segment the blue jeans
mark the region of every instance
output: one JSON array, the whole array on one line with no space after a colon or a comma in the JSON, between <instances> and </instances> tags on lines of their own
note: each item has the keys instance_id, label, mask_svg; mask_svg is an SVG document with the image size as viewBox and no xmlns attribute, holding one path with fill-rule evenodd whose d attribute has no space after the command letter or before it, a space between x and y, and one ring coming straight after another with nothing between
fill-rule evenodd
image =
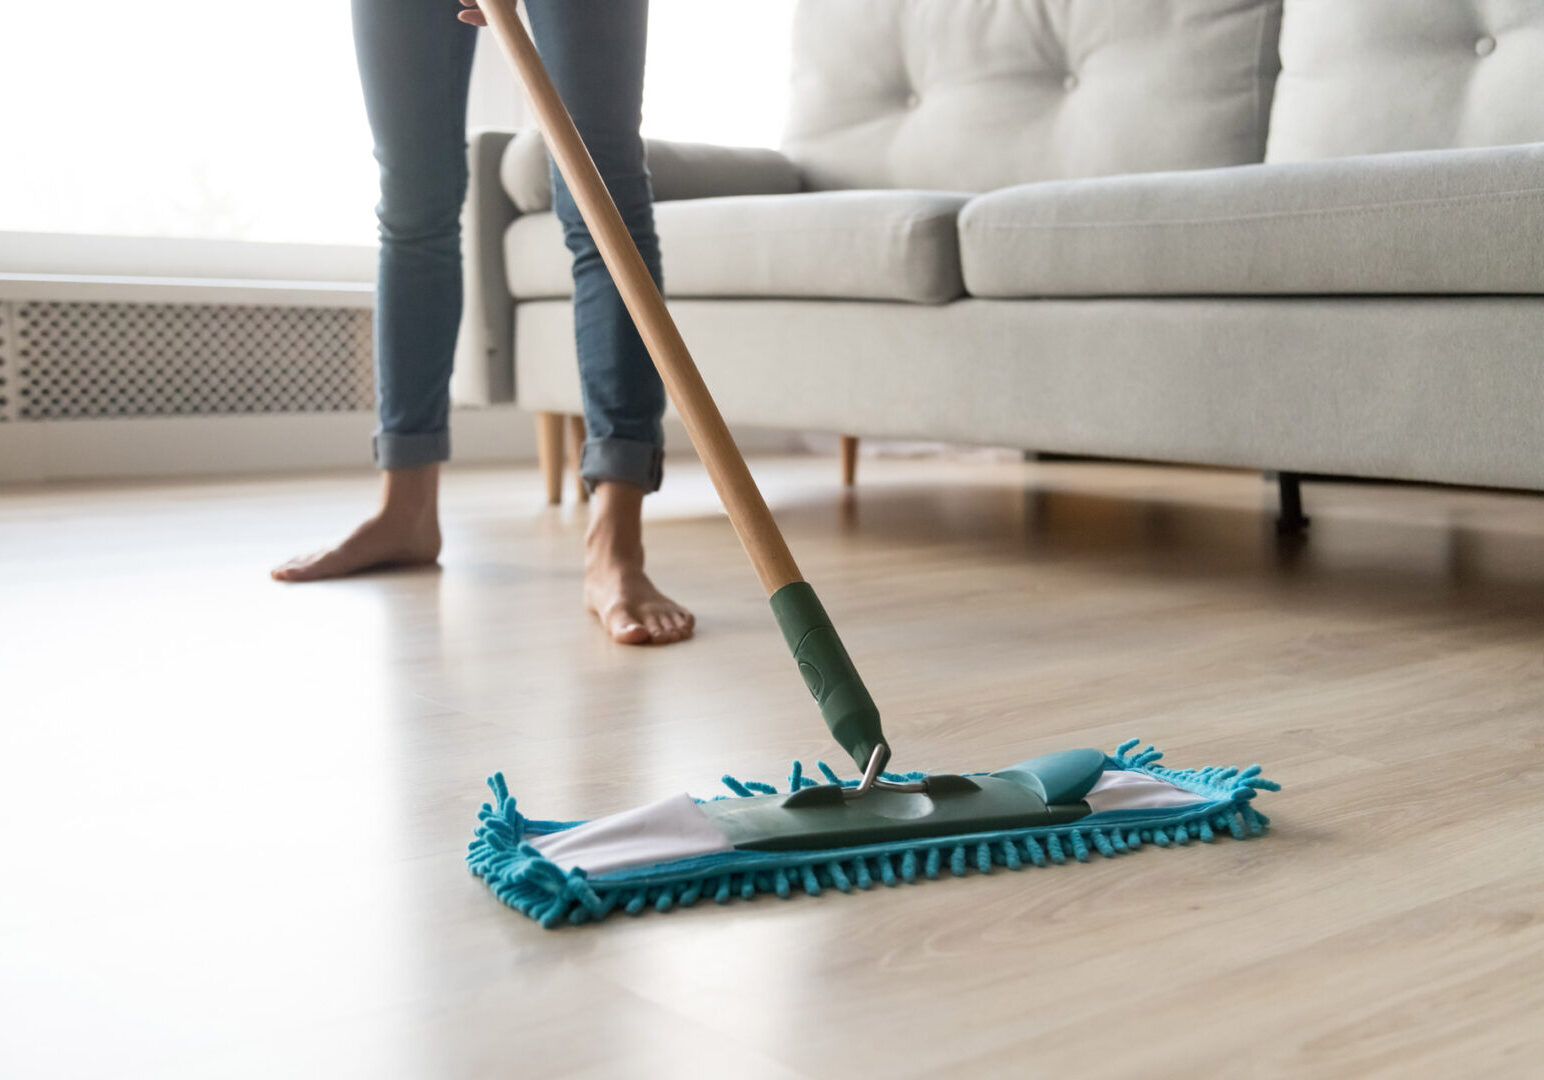
<instances>
[{"instance_id":1,"label":"blue jeans","mask_svg":"<svg viewBox=\"0 0 1544 1080\"><path fill-rule=\"evenodd\" d=\"M356 52L380 173L380 249L375 316L375 354L379 424L374 440L375 460L384 469L412 468L449 458L449 381L463 298L459 218L467 187L466 102L477 30L456 20L456 0L352 0ZM539 51L657 283L662 280L649 177L640 130L648 0L524 0ZM652 492L661 483L664 388L567 188L554 169L554 206L573 257L575 331L587 433L579 470L587 482L622 481Z\"/></svg>"}]
</instances>

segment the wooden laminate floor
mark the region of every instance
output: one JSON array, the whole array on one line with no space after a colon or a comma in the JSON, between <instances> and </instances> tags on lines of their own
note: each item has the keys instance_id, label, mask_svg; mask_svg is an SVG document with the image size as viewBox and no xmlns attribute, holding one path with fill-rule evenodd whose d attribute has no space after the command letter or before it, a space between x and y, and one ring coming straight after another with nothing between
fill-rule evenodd
<instances>
[{"instance_id":1,"label":"wooden laminate floor","mask_svg":"<svg viewBox=\"0 0 1544 1080\"><path fill-rule=\"evenodd\" d=\"M578 608L581 511L541 509L533 470L451 471L443 568L288 588L265 579L270 563L341 534L372 502L370 476L7 489L0 505L0 1076L414 1077L1435 1076L1536 1076L1544 1046L1544 498L1373 485L1306 485L1311 538L1283 545L1269 530L1270 489L1249 474L1085 464L1017 465L864 461L856 497L842 497L831 460L759 462L771 502L884 709L900 767L992 769L1044 751L1144 737L1180 765L1261 763L1286 789L1260 803L1276 824L1270 837L866 893L734 904L548 933L497 904L461 863L487 774L502 768L526 811L554 819L604 814L678 791L715 794L720 773L778 780L793 758L837 760L701 472L683 464L651 506L651 563L661 583L700 613L698 640L660 651L612 647Z\"/></svg>"}]
</instances>

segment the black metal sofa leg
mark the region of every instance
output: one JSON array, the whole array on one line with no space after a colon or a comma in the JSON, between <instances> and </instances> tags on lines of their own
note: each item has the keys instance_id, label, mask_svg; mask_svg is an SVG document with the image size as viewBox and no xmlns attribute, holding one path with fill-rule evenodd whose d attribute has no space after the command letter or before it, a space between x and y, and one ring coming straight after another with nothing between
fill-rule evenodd
<instances>
[{"instance_id":1,"label":"black metal sofa leg","mask_svg":"<svg viewBox=\"0 0 1544 1080\"><path fill-rule=\"evenodd\" d=\"M1279 506L1276 528L1277 533L1283 535L1295 535L1304 532L1310 523L1310 518L1303 513L1300 486L1301 476L1295 473L1279 472L1275 476L1278 485L1279 497Z\"/></svg>"}]
</instances>

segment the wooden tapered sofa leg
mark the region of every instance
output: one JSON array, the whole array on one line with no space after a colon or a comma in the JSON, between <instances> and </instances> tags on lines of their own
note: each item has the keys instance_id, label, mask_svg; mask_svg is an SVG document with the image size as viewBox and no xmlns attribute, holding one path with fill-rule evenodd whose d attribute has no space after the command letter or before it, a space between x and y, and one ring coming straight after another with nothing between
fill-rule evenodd
<instances>
[{"instance_id":1,"label":"wooden tapered sofa leg","mask_svg":"<svg viewBox=\"0 0 1544 1080\"><path fill-rule=\"evenodd\" d=\"M859 439L857 436L841 435L840 440L840 454L842 483L844 487L852 487L855 483L855 479Z\"/></svg>"},{"instance_id":2,"label":"wooden tapered sofa leg","mask_svg":"<svg viewBox=\"0 0 1544 1080\"><path fill-rule=\"evenodd\" d=\"M535 416L538 459L542 474L548 506L561 504L564 466L564 436L565 418L561 413L538 412Z\"/></svg>"},{"instance_id":3,"label":"wooden tapered sofa leg","mask_svg":"<svg viewBox=\"0 0 1544 1080\"><path fill-rule=\"evenodd\" d=\"M567 416L568 456L574 469L576 497L579 503L586 503L589 499L589 492L580 472L583 445L586 438L586 428L584 418L580 415Z\"/></svg>"}]
</instances>

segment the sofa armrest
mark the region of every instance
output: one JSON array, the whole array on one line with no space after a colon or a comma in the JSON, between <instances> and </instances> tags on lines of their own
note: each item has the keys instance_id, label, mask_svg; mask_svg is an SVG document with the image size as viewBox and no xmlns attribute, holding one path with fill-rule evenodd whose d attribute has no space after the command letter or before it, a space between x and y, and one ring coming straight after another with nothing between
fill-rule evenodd
<instances>
[{"instance_id":1,"label":"sofa armrest","mask_svg":"<svg viewBox=\"0 0 1544 1080\"><path fill-rule=\"evenodd\" d=\"M478 405L515 400L513 352L513 304L504 264L504 234L519 212L501 184L500 167L514 132L476 131L468 137L469 184L462 220L464 281L463 310L451 383L451 397L456 403Z\"/></svg>"},{"instance_id":2,"label":"sofa armrest","mask_svg":"<svg viewBox=\"0 0 1544 1080\"><path fill-rule=\"evenodd\" d=\"M644 142L656 202L736 195L787 194L801 191L802 177L798 167L780 152L766 148L732 147L651 139ZM505 150L501 173L504 188L521 214L550 210L552 203L551 177L547 153L540 133L534 129L520 132Z\"/></svg>"}]
</instances>

